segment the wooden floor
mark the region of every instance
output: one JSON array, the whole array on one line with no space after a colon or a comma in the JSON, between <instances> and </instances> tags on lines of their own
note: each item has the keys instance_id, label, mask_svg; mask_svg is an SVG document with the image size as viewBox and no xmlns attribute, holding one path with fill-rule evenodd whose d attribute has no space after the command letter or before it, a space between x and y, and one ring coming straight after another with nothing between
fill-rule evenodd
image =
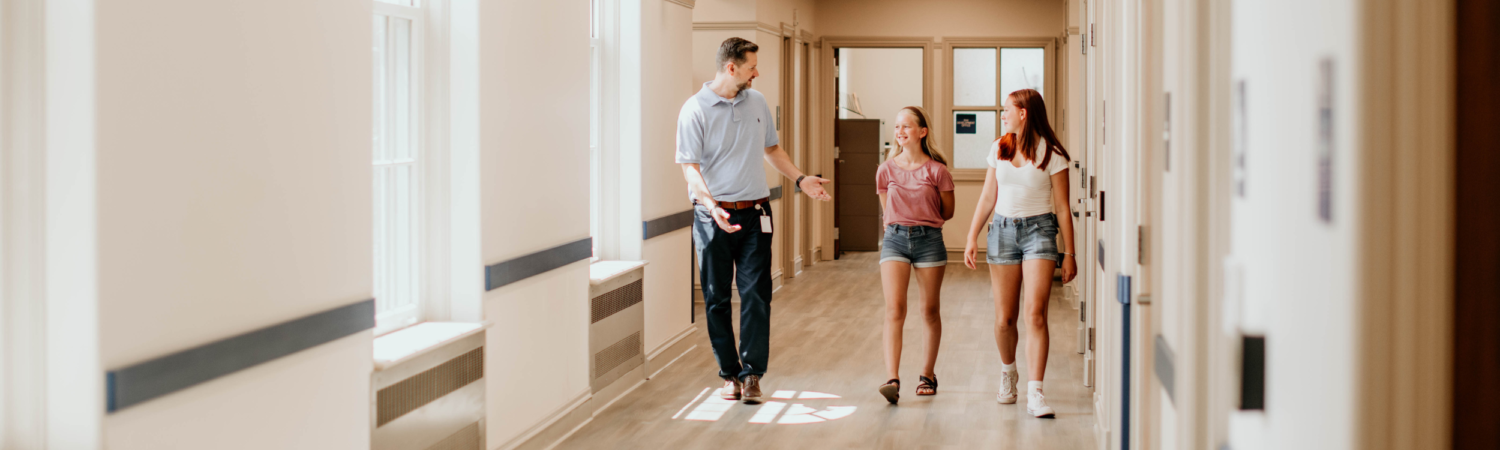
<instances>
[{"instance_id":1,"label":"wooden floor","mask_svg":"<svg viewBox=\"0 0 1500 450\"><path fill-rule=\"evenodd\" d=\"M995 402L1000 362L993 338L994 309L989 292L987 269L969 270L960 263L949 265L945 278L942 311L944 333L935 373L940 381L939 395L919 398L913 392L920 367L923 330L916 307L916 282L912 281L901 376L903 381L900 405L890 406L875 390L885 380L881 348L883 300L876 253L850 253L840 260L815 265L774 294L769 369L762 385L767 397L778 391L827 393L841 398L766 399L782 405L719 404L709 399L720 384L699 308L697 347L598 415L555 448L725 449L840 448L923 449L1093 449L1095 445L1090 389L1082 386L1083 356L1077 353L1077 309L1061 300L1056 288L1050 308L1051 348L1045 393L1058 418L1036 420L1025 413L1026 372L1024 326L1021 332L1019 404L1002 405ZM726 409L716 420L714 411Z\"/></svg>"}]
</instances>

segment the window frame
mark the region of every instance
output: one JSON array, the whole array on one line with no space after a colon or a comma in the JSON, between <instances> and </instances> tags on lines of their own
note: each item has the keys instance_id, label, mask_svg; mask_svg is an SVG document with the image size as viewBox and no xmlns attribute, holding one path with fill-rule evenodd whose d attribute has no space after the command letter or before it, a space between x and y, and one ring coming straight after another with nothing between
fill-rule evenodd
<instances>
[{"instance_id":1,"label":"window frame","mask_svg":"<svg viewBox=\"0 0 1500 450\"><path fill-rule=\"evenodd\" d=\"M372 198L372 257L372 288L377 303L375 335L380 335L418 323L429 317L427 310L431 301L428 290L432 278L428 271L428 218L429 192L427 171L428 131L426 46L427 42L427 12L424 6L405 6L378 0L372 0L372 16L410 20L411 26L410 57L410 122L404 126L411 127L409 139L412 150L411 174L412 186L410 212L416 216L410 218L412 233L411 242L414 267L412 271L411 290L415 296L410 304L383 310L380 300L383 262L381 247L375 240L381 239L379 209L376 198ZM380 164L371 154L372 179ZM394 124L395 108L389 108L387 120ZM379 195L375 179L371 180L372 195ZM387 34L387 53L395 37ZM387 65L383 70L392 71L395 65ZM388 95L395 90L393 85Z\"/></svg>"},{"instance_id":2,"label":"window frame","mask_svg":"<svg viewBox=\"0 0 1500 450\"><path fill-rule=\"evenodd\" d=\"M604 223L604 197L605 193L603 180L604 170L604 91L604 77L603 56L605 49L603 28L604 18L604 0L590 0L590 129L590 231L592 250L591 262L600 260L602 256L601 248Z\"/></svg>"},{"instance_id":3,"label":"window frame","mask_svg":"<svg viewBox=\"0 0 1500 450\"><path fill-rule=\"evenodd\" d=\"M1055 38L945 38L946 79L942 80L944 91L940 103L945 106L939 123L946 123L948 128L939 133L940 140L947 144L950 161L956 161L958 149L951 143L954 132L952 121L955 111L992 111L996 112L994 127L998 136L1002 132L1000 110L1007 92L1002 92L1000 85L1004 65L1003 48L1041 48L1044 53L1044 66L1048 72L1044 75L1043 98L1056 105L1048 110L1049 120L1055 124L1062 104L1056 103L1057 95L1057 43ZM996 99L994 106L954 105L955 85L955 49L979 48L996 49L995 87ZM950 171L956 181L983 181L987 170L982 168L955 168Z\"/></svg>"}]
</instances>

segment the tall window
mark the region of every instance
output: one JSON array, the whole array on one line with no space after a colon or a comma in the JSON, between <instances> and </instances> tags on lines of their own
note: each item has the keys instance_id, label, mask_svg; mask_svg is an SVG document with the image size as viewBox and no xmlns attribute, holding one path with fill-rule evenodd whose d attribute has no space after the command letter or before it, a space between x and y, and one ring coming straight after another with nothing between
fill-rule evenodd
<instances>
[{"instance_id":1,"label":"tall window","mask_svg":"<svg viewBox=\"0 0 1500 450\"><path fill-rule=\"evenodd\" d=\"M954 125L952 137L955 169L987 169L986 159L989 146L999 135L1001 128L999 111L1005 107L1004 100L1011 92L1027 88L1034 89L1046 96L1048 92L1045 82L1049 74L1047 70L1050 46L1016 47L978 42L961 42L955 44L951 54L951 120Z\"/></svg>"},{"instance_id":2,"label":"tall window","mask_svg":"<svg viewBox=\"0 0 1500 450\"><path fill-rule=\"evenodd\" d=\"M602 185L602 109L602 61L603 44L600 25L602 21L601 0L590 0L590 48L591 52L590 103L589 119L590 129L590 234L593 238L593 256L599 257L601 211Z\"/></svg>"},{"instance_id":3,"label":"tall window","mask_svg":"<svg viewBox=\"0 0 1500 450\"><path fill-rule=\"evenodd\" d=\"M377 311L377 333L393 330L422 320L423 266L423 165L421 88L422 66L421 62L423 11L418 0L375 0L374 5L373 28L373 193L374 289Z\"/></svg>"}]
</instances>

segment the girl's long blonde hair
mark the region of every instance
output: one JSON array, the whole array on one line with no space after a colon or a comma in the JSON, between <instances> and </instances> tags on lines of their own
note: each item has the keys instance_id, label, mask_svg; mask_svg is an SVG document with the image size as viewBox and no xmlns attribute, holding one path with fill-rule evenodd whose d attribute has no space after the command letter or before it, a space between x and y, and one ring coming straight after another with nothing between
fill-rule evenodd
<instances>
[{"instance_id":1,"label":"girl's long blonde hair","mask_svg":"<svg viewBox=\"0 0 1500 450\"><path fill-rule=\"evenodd\" d=\"M907 112L913 115L917 120L917 125L922 128L927 129L927 133L920 141L922 150L927 156L943 165L949 165L942 153L932 142L932 138L933 132L929 126L927 116L921 108L916 106L910 106L902 108L901 112ZM888 159L894 159L904 150L901 146L897 145L893 150Z\"/></svg>"}]
</instances>

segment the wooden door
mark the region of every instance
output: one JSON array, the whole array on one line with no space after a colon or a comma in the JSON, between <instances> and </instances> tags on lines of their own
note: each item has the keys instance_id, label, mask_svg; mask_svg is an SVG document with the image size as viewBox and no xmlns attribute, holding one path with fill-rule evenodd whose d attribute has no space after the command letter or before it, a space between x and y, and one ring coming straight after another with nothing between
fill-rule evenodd
<instances>
[{"instance_id":1,"label":"wooden door","mask_svg":"<svg viewBox=\"0 0 1500 450\"><path fill-rule=\"evenodd\" d=\"M836 161L838 169L836 196L839 247L843 251L878 251L883 234L880 212L879 198L876 192L875 181L876 171L880 162L880 121L876 119L839 119L837 129L839 146Z\"/></svg>"}]
</instances>

